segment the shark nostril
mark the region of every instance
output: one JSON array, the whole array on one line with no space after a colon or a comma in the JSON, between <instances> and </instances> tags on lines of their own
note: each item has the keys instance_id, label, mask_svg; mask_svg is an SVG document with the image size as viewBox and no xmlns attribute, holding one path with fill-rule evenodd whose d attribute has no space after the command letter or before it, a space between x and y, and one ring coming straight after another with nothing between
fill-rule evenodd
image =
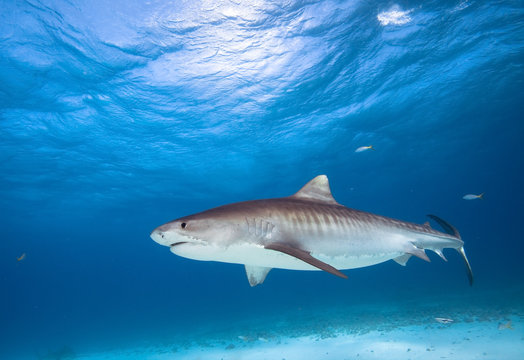
<instances>
[{"instance_id":1,"label":"shark nostril","mask_svg":"<svg viewBox=\"0 0 524 360\"><path fill-rule=\"evenodd\" d=\"M160 229L156 229L151 232L150 237L156 242L162 245L165 245L166 239L168 234L163 231L160 230Z\"/></svg>"}]
</instances>

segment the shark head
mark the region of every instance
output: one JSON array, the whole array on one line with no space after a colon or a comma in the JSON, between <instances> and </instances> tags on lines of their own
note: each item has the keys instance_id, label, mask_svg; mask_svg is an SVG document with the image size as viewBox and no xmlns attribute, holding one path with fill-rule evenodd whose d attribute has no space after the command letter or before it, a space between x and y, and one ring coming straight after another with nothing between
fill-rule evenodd
<instances>
[{"instance_id":1,"label":"shark head","mask_svg":"<svg viewBox=\"0 0 524 360\"><path fill-rule=\"evenodd\" d=\"M169 246L171 251L175 254L184 257L197 260L212 260L216 253L224 250L236 239L235 232L238 228L234 218L227 216L229 212L219 211L222 209L218 208L180 218L167 223L156 228L150 235L153 240L161 245Z\"/></svg>"}]
</instances>

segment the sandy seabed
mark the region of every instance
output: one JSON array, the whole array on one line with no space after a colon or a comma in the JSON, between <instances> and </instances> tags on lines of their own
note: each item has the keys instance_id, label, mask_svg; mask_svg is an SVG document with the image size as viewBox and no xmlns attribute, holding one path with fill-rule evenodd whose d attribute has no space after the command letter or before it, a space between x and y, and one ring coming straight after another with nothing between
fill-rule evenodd
<instances>
[{"instance_id":1,"label":"sandy seabed","mask_svg":"<svg viewBox=\"0 0 524 360\"><path fill-rule=\"evenodd\" d=\"M274 336L270 338L249 338L239 334L234 342L219 342L205 346L186 346L182 348L175 346L152 346L101 353L78 355L76 359L87 360L124 360L137 359L160 360L238 360L242 359L257 360L270 360L336 359L340 360L353 359L496 359L516 360L524 359L524 322L522 318L510 318L511 329L496 321L479 321L463 323L439 324L404 326L381 331L373 330L362 334L339 332L333 332L328 336L313 334L298 337Z\"/></svg>"},{"instance_id":2,"label":"sandy seabed","mask_svg":"<svg viewBox=\"0 0 524 360\"><path fill-rule=\"evenodd\" d=\"M82 337L82 342L65 344L62 348L45 343L35 350L29 346L23 348L28 352L2 358L22 360L188 360L312 360L423 359L465 359L524 360L524 285L493 290L473 290L466 293L428 294L417 297L412 296L392 301L389 297L379 301L367 301L331 303L292 305L288 308L274 309L264 312L237 313L234 318L230 312L223 313L223 318L206 318L207 321L194 321L192 327L141 327L148 332L136 333L132 328L130 334L115 332L116 338L109 334L107 343L96 343L105 337L101 334ZM449 323L440 323L437 318L451 319Z\"/></svg>"}]
</instances>

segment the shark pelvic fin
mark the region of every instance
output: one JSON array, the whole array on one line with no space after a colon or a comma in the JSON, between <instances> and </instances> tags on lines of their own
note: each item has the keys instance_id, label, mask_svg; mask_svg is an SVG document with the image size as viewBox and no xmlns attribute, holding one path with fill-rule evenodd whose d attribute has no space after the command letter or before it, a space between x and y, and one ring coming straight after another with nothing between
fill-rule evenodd
<instances>
[{"instance_id":1,"label":"shark pelvic fin","mask_svg":"<svg viewBox=\"0 0 524 360\"><path fill-rule=\"evenodd\" d=\"M410 254L418 257L428 262L431 262L429 258L425 252L424 249L417 248L417 247L413 245L411 249L410 247L406 252L408 254Z\"/></svg>"},{"instance_id":2,"label":"shark pelvic fin","mask_svg":"<svg viewBox=\"0 0 524 360\"><path fill-rule=\"evenodd\" d=\"M347 278L347 276L332 266L313 257L309 252L280 243L274 243L263 246L267 249L278 251L294 257L299 259L313 266L337 276L343 278Z\"/></svg>"},{"instance_id":3,"label":"shark pelvic fin","mask_svg":"<svg viewBox=\"0 0 524 360\"><path fill-rule=\"evenodd\" d=\"M290 197L294 198L328 203L331 204L338 204L331 194L329 183L327 176L323 175L319 175L310 181L299 190L299 191Z\"/></svg>"},{"instance_id":4,"label":"shark pelvic fin","mask_svg":"<svg viewBox=\"0 0 524 360\"><path fill-rule=\"evenodd\" d=\"M410 254L405 254L393 259L394 261L403 266L406 266L407 261L411 258L412 255Z\"/></svg>"},{"instance_id":5,"label":"shark pelvic fin","mask_svg":"<svg viewBox=\"0 0 524 360\"><path fill-rule=\"evenodd\" d=\"M249 283L250 284L252 288L253 287L264 282L265 279L271 268L267 267L254 266L248 265L246 263L245 268L246 272Z\"/></svg>"}]
</instances>

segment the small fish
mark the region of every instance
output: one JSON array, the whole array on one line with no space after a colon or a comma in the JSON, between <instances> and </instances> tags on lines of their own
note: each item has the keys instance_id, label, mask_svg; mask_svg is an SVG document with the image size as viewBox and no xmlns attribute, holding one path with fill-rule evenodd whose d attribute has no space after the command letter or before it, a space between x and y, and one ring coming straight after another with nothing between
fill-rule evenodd
<instances>
[{"instance_id":1,"label":"small fish","mask_svg":"<svg viewBox=\"0 0 524 360\"><path fill-rule=\"evenodd\" d=\"M266 338L260 337L257 339L262 342L267 343L268 341Z\"/></svg>"},{"instance_id":2,"label":"small fish","mask_svg":"<svg viewBox=\"0 0 524 360\"><path fill-rule=\"evenodd\" d=\"M362 146L356 149L355 152L358 153L363 152L369 150L375 150L372 145L368 145L370 146Z\"/></svg>"},{"instance_id":3,"label":"small fish","mask_svg":"<svg viewBox=\"0 0 524 360\"><path fill-rule=\"evenodd\" d=\"M472 194L468 194L463 196L463 199L466 200L470 200L481 199L482 201L484 193L482 193L478 195Z\"/></svg>"},{"instance_id":4,"label":"small fish","mask_svg":"<svg viewBox=\"0 0 524 360\"><path fill-rule=\"evenodd\" d=\"M513 330L512 323L510 319L507 323L499 323L498 328L498 330L503 330L508 329Z\"/></svg>"},{"instance_id":5,"label":"small fish","mask_svg":"<svg viewBox=\"0 0 524 360\"><path fill-rule=\"evenodd\" d=\"M436 317L435 320L440 323L444 324L448 324L453 323L454 320L453 319L445 318Z\"/></svg>"},{"instance_id":6,"label":"small fish","mask_svg":"<svg viewBox=\"0 0 524 360\"><path fill-rule=\"evenodd\" d=\"M243 341L247 341L248 340L247 337L240 335L239 334L238 339L239 339Z\"/></svg>"},{"instance_id":7,"label":"small fish","mask_svg":"<svg viewBox=\"0 0 524 360\"><path fill-rule=\"evenodd\" d=\"M26 255L26 253L23 253L21 256L17 257L17 261L21 261L25 259Z\"/></svg>"}]
</instances>

